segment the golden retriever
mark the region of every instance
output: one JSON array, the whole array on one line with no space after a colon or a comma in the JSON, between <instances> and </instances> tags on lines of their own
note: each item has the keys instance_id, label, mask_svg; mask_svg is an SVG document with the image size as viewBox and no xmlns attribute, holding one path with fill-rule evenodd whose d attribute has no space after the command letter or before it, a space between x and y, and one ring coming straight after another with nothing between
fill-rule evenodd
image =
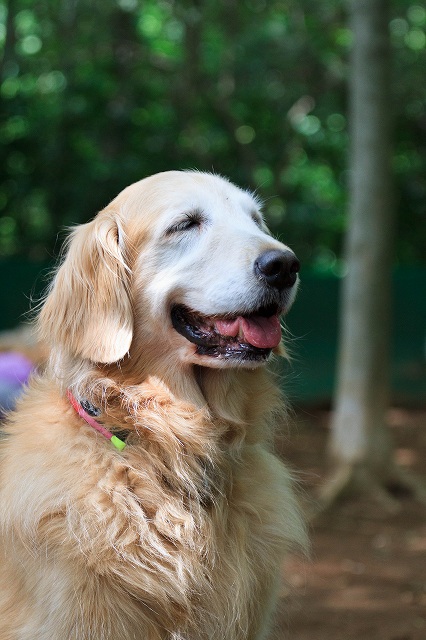
<instances>
[{"instance_id":1,"label":"golden retriever","mask_svg":"<svg viewBox=\"0 0 426 640\"><path fill-rule=\"evenodd\" d=\"M270 236L264 224L257 199L219 176L194 172L166 172L145 179L127 188L90 222L74 229L39 316L40 337L50 345L51 357L45 372L32 380L16 411L8 417L0 447L0 640L256 640L265 639L278 593L282 559L290 547L304 543L305 534L288 470L272 452L273 423L282 402L276 384L263 365L281 349L280 316L290 308L297 288L299 263L290 249Z\"/></svg>"}]
</instances>

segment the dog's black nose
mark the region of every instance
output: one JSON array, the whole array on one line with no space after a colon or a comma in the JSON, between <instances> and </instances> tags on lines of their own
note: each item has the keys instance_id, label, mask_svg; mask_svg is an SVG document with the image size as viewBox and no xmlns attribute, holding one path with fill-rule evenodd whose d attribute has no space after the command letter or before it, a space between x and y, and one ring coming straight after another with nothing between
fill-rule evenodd
<instances>
[{"instance_id":1,"label":"dog's black nose","mask_svg":"<svg viewBox=\"0 0 426 640\"><path fill-rule=\"evenodd\" d=\"M260 255L256 260L254 264L254 269L255 275L265 281L268 285L277 289L282 289L291 287L295 284L300 267L300 263L293 252L289 250L284 251L278 250L268 250Z\"/></svg>"}]
</instances>

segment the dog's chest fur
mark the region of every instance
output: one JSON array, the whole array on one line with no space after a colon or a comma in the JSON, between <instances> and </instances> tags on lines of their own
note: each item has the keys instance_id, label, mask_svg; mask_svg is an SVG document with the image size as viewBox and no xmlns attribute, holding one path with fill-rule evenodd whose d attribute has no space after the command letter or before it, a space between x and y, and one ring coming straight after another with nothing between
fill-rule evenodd
<instances>
[{"instance_id":1,"label":"dog's chest fur","mask_svg":"<svg viewBox=\"0 0 426 640\"><path fill-rule=\"evenodd\" d=\"M254 630L268 607L282 555L300 535L300 526L285 467L259 442L248 443L236 429L225 422L213 424L205 414L185 405L174 408L174 413L157 399L154 407L147 403L124 454L114 451L110 444L65 411L46 428L46 423L34 424L30 438L39 439L38 460L22 422L12 424L4 448L21 449L22 461L19 474L6 454L4 472L17 476L0 495L10 509L7 521L2 523L6 533L5 562L18 560L22 569L20 598L13 616L19 621L19 608L31 609L33 598L42 599L50 612L49 621L37 622L37 610L33 611L34 639L123 640L127 638L181 640L240 640L261 637ZM14 586L5 584L0 568L0 586L3 592L3 606L10 606L6 593ZM70 604L65 611L54 607L59 593ZM26 401L28 413L35 401L30 395ZM40 463L45 448L49 448L49 458ZM163 421L162 411L170 416L168 424ZM19 415L25 419L25 402ZM46 568L40 573L41 561ZM32 577L38 575L37 585Z\"/></svg>"}]
</instances>

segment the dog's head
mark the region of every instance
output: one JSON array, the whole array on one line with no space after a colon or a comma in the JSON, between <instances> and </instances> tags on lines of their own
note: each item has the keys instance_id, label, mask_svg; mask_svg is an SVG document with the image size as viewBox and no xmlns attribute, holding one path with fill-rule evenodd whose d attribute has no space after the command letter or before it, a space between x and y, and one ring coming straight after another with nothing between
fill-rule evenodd
<instances>
[{"instance_id":1,"label":"dog's head","mask_svg":"<svg viewBox=\"0 0 426 640\"><path fill-rule=\"evenodd\" d=\"M114 363L126 357L142 358L144 353L150 359L176 357L182 362L212 367L233 366L254 366L267 360L271 352L278 349L281 339L280 317L290 308L297 290L299 262L290 249L270 236L263 222L256 198L218 176L193 172L166 172L143 180L127 188L91 222L76 228L70 236L65 257L57 273L40 315L41 332L49 343L77 357L100 363Z\"/></svg>"}]
</instances>

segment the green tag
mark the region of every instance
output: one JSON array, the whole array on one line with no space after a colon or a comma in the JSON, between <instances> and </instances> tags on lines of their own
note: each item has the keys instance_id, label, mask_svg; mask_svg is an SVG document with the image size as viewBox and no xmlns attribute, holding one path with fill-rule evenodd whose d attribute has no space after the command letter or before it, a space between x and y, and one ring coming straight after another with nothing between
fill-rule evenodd
<instances>
[{"instance_id":1,"label":"green tag","mask_svg":"<svg viewBox=\"0 0 426 640\"><path fill-rule=\"evenodd\" d=\"M121 451L126 447L126 443L124 442L114 435L112 435L111 439L111 443L120 451Z\"/></svg>"}]
</instances>

